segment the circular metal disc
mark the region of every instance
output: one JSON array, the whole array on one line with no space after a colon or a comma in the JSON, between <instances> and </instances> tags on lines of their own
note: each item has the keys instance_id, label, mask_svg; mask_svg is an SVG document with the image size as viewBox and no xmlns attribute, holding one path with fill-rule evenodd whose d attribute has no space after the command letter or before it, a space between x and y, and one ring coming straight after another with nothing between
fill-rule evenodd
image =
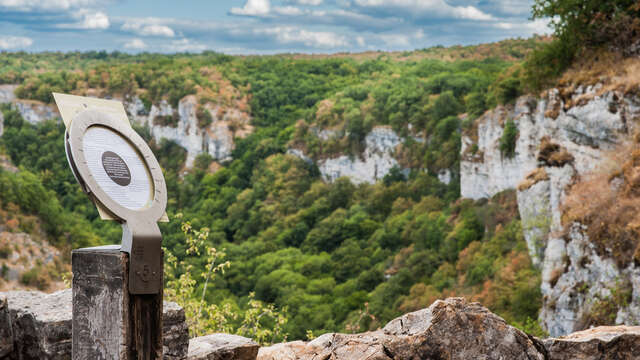
<instances>
[{"instance_id":1,"label":"circular metal disc","mask_svg":"<svg viewBox=\"0 0 640 360\"><path fill-rule=\"evenodd\" d=\"M115 215L125 221L138 220L155 222L161 218L165 211L167 199L166 184L160 167L155 157L146 143L131 127L124 125L105 114L92 110L87 110L77 115L71 123L68 138L70 158L86 190Z\"/></svg>"}]
</instances>

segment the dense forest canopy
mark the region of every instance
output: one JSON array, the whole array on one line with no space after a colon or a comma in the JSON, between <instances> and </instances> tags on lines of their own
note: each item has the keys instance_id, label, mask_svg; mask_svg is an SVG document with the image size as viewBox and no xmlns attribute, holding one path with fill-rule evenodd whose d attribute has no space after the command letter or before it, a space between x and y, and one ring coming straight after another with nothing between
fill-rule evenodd
<instances>
[{"instance_id":1,"label":"dense forest canopy","mask_svg":"<svg viewBox=\"0 0 640 360\"><path fill-rule=\"evenodd\" d=\"M175 55L103 53L1 53L1 82L20 84L15 93L21 98L51 102L51 91L102 96L139 96L147 107L164 99L173 104L193 93L200 99L242 107L252 115L253 134L237 140L232 159L215 172L209 171L210 157L201 154L191 170L184 172L185 150L173 142L153 142L146 127L135 128L148 140L163 167L168 186L170 223L161 225L166 249L190 265L200 292L206 257L188 256L181 222L187 220L194 229L209 228L208 245L224 251L231 265L208 285L206 301L246 312L253 298L286 310L288 320L283 329L290 339L299 339L329 331L359 331L375 328L401 313L428 306L435 299L459 294L481 301L516 326L539 333L535 320L540 307L539 275L528 257L513 193L505 192L488 201L459 200L460 131L494 104L511 101L519 92L513 82L513 66L543 40L533 39L495 43L494 56L465 59L464 48L422 50L394 57L380 53L376 59L338 56L315 59L291 56L234 57L213 53ZM23 120L17 111L5 105L2 150L21 171L0 171L0 202L2 221L17 220L17 230L30 231L23 215L38 216L52 243L66 249L120 241L120 229L117 223L100 221L94 207L80 190L66 164L63 145L64 126L55 120L33 125ZM411 170L407 177L394 169L378 183L356 185L343 177L331 183L321 180L317 167L285 152L290 147L301 148L314 159L341 154L360 155L365 135L377 125L387 125L404 137L402 164ZM346 135L340 140L324 141L312 136L313 128L331 128ZM451 170L453 180L447 186L435 176L442 169ZM451 56L452 62L436 59Z\"/></svg>"}]
</instances>

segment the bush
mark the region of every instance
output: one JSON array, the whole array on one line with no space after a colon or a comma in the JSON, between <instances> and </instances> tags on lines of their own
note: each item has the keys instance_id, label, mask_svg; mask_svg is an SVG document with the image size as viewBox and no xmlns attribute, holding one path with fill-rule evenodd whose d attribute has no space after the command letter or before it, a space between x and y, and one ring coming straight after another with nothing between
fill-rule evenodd
<instances>
[{"instance_id":1,"label":"bush","mask_svg":"<svg viewBox=\"0 0 640 360\"><path fill-rule=\"evenodd\" d=\"M25 272L21 275L20 282L25 285L29 286L33 286L40 290L44 290L48 287L50 283L50 279L46 271L38 266L31 269Z\"/></svg>"},{"instance_id":2,"label":"bush","mask_svg":"<svg viewBox=\"0 0 640 360\"><path fill-rule=\"evenodd\" d=\"M640 5L634 0L535 0L532 11L533 19L551 19L550 25L554 30L555 40L545 45L531 54L526 61L525 83L533 90L538 91L547 86L571 65L577 55L587 49L607 45L622 49L628 46L635 40L640 29Z\"/></svg>"},{"instance_id":3,"label":"bush","mask_svg":"<svg viewBox=\"0 0 640 360\"><path fill-rule=\"evenodd\" d=\"M7 244L1 247L0 248L0 259L7 259L11 253L11 250L9 245Z\"/></svg>"},{"instance_id":4,"label":"bush","mask_svg":"<svg viewBox=\"0 0 640 360\"><path fill-rule=\"evenodd\" d=\"M504 129L503 134L500 140L499 148L503 157L512 158L515 154L516 143L518 135L518 130L513 120L509 119L505 125Z\"/></svg>"}]
</instances>

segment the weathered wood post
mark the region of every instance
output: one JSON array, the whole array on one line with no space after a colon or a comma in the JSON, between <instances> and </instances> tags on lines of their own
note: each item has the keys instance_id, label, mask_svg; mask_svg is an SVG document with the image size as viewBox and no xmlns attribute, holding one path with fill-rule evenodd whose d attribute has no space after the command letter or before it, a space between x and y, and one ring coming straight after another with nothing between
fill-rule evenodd
<instances>
[{"instance_id":1,"label":"weathered wood post","mask_svg":"<svg viewBox=\"0 0 640 360\"><path fill-rule=\"evenodd\" d=\"M72 172L82 188L96 205L102 218L121 222L123 230L122 244L74 250L72 254L73 291L72 359L162 360L163 256L161 248L162 236L157 222L166 218L165 210L167 201L166 184L159 164L147 144L130 126L122 103L60 94L53 94L67 128L65 135L65 149Z\"/></svg>"},{"instance_id":2,"label":"weathered wood post","mask_svg":"<svg viewBox=\"0 0 640 360\"><path fill-rule=\"evenodd\" d=\"M73 320L72 359L115 359L119 360L148 359L162 359L162 292L148 295L131 295L128 289L129 265L128 254L120 251L119 245L72 250L73 288Z\"/></svg>"}]
</instances>

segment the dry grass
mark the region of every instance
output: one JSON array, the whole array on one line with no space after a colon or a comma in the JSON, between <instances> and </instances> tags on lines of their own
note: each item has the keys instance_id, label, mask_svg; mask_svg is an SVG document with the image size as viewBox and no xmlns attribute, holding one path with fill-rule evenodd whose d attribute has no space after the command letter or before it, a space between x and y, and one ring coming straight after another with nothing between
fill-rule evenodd
<instances>
[{"instance_id":1,"label":"dry grass","mask_svg":"<svg viewBox=\"0 0 640 360\"><path fill-rule=\"evenodd\" d=\"M541 181L549 180L549 177L546 171L542 166L531 171L525 178L518 186L518 191L523 191L528 189L537 183Z\"/></svg>"},{"instance_id":2,"label":"dry grass","mask_svg":"<svg viewBox=\"0 0 640 360\"><path fill-rule=\"evenodd\" d=\"M581 181L572 186L563 205L563 222L567 228L574 222L579 222L588 226L587 234L601 256L612 257L621 269L633 262L640 265L640 145L636 143L626 143L610 153L608 158L601 167Z\"/></svg>"},{"instance_id":3,"label":"dry grass","mask_svg":"<svg viewBox=\"0 0 640 360\"><path fill-rule=\"evenodd\" d=\"M571 68L567 70L559 80L557 86L565 103L564 105L565 109L585 103L595 96L599 96L610 91L617 91L623 94L637 93L640 87L640 58L636 57L626 57L619 52L601 49L599 50L594 50L589 54L579 57ZM573 97L576 90L579 86L588 86L597 84L603 85L594 93L585 94Z\"/></svg>"},{"instance_id":4,"label":"dry grass","mask_svg":"<svg viewBox=\"0 0 640 360\"><path fill-rule=\"evenodd\" d=\"M498 42L467 46L435 47L413 51L396 51L392 52L372 51L357 53L309 54L288 54L278 55L284 58L311 60L337 58L348 58L359 62L384 58L394 61L402 62L407 61L418 61L428 59L447 61L472 60L478 61L490 58L497 58L508 61L520 61L533 50L529 39L506 39ZM547 36L538 36L533 41L538 44L551 41L551 37Z\"/></svg>"},{"instance_id":5,"label":"dry grass","mask_svg":"<svg viewBox=\"0 0 640 360\"><path fill-rule=\"evenodd\" d=\"M546 136L541 139L539 147L539 152L537 158L537 160L548 166L561 167L565 165L574 161L574 157L567 150L567 149L553 142Z\"/></svg>"}]
</instances>

